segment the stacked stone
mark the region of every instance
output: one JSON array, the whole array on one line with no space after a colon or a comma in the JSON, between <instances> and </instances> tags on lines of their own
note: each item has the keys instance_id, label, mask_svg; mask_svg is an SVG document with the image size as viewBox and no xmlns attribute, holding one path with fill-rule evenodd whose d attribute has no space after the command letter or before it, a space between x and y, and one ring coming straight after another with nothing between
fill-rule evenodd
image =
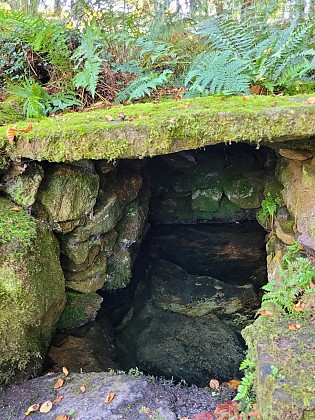
<instances>
[{"instance_id":1,"label":"stacked stone","mask_svg":"<svg viewBox=\"0 0 315 420\"><path fill-rule=\"evenodd\" d=\"M198 151L181 152L156 159L151 168L152 198L152 220L158 223L191 222L205 221L224 222L255 219L256 210L264 196L264 189L268 178L268 174L275 166L275 154L269 149L263 148L257 153L252 147L245 145L226 146L222 145L211 147Z\"/></svg>"},{"instance_id":2,"label":"stacked stone","mask_svg":"<svg viewBox=\"0 0 315 420\"><path fill-rule=\"evenodd\" d=\"M149 189L143 185L143 179L140 173L142 164L125 161L119 165L101 161L81 161L68 164L53 164L25 163L12 166L10 171L6 172L3 182L3 188L13 201L27 209L38 219L46 221L59 239L61 250L61 262L68 292L68 308L72 308L73 316L65 311L60 323L69 328L84 323L94 318L102 300L96 291L103 288L115 289L126 286L131 277L131 272L137 249L145 230L147 219L149 196ZM83 300L79 293L90 295Z\"/></svg>"}]
</instances>

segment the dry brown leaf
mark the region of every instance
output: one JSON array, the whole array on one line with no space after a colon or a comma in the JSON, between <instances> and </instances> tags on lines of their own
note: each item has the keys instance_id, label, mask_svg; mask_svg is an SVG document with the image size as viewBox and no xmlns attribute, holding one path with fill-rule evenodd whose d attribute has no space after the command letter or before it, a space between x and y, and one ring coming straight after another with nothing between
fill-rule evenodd
<instances>
[{"instance_id":1,"label":"dry brown leaf","mask_svg":"<svg viewBox=\"0 0 315 420\"><path fill-rule=\"evenodd\" d=\"M250 97L245 95L242 95L242 98L245 102L245 100L249 100Z\"/></svg>"},{"instance_id":2,"label":"dry brown leaf","mask_svg":"<svg viewBox=\"0 0 315 420\"><path fill-rule=\"evenodd\" d=\"M315 104L315 97L311 97L307 99L306 103L309 104Z\"/></svg>"},{"instance_id":3,"label":"dry brown leaf","mask_svg":"<svg viewBox=\"0 0 315 420\"><path fill-rule=\"evenodd\" d=\"M13 144L16 133L17 132L23 133L27 133L32 130L32 125L30 124L29 123L25 129L18 129L16 124L11 127L8 127L7 131L6 129L6 136L8 140L10 145L12 145Z\"/></svg>"},{"instance_id":4,"label":"dry brown leaf","mask_svg":"<svg viewBox=\"0 0 315 420\"><path fill-rule=\"evenodd\" d=\"M106 403L104 404L109 404L114 398L115 397L115 393L109 393L106 397L104 401Z\"/></svg>"},{"instance_id":5,"label":"dry brown leaf","mask_svg":"<svg viewBox=\"0 0 315 420\"><path fill-rule=\"evenodd\" d=\"M86 388L84 384L80 386L80 390L83 394L86 390Z\"/></svg>"},{"instance_id":6,"label":"dry brown leaf","mask_svg":"<svg viewBox=\"0 0 315 420\"><path fill-rule=\"evenodd\" d=\"M59 378L54 385L54 389L58 389L62 387L64 383L64 380L61 378Z\"/></svg>"},{"instance_id":7,"label":"dry brown leaf","mask_svg":"<svg viewBox=\"0 0 315 420\"><path fill-rule=\"evenodd\" d=\"M62 395L60 395L58 396L52 401L54 403L52 404L58 403L65 397Z\"/></svg>"},{"instance_id":8,"label":"dry brown leaf","mask_svg":"<svg viewBox=\"0 0 315 420\"><path fill-rule=\"evenodd\" d=\"M30 406L25 413L25 416L28 416L30 413L38 411L40 407L40 404L34 404Z\"/></svg>"},{"instance_id":9,"label":"dry brown leaf","mask_svg":"<svg viewBox=\"0 0 315 420\"><path fill-rule=\"evenodd\" d=\"M237 390L240 383L240 381L235 379L233 379L226 382L226 383L231 389L236 390Z\"/></svg>"},{"instance_id":10,"label":"dry brown leaf","mask_svg":"<svg viewBox=\"0 0 315 420\"><path fill-rule=\"evenodd\" d=\"M32 129L32 124L28 124L26 128L24 129L17 129L18 132L23 133L27 133L31 131Z\"/></svg>"},{"instance_id":11,"label":"dry brown leaf","mask_svg":"<svg viewBox=\"0 0 315 420\"><path fill-rule=\"evenodd\" d=\"M304 310L304 302L300 301L293 307L294 310L299 312Z\"/></svg>"},{"instance_id":12,"label":"dry brown leaf","mask_svg":"<svg viewBox=\"0 0 315 420\"><path fill-rule=\"evenodd\" d=\"M10 145L12 145L13 144L17 129L16 130L16 125L12 126L14 127L9 127L6 131L6 136Z\"/></svg>"},{"instance_id":13,"label":"dry brown leaf","mask_svg":"<svg viewBox=\"0 0 315 420\"><path fill-rule=\"evenodd\" d=\"M67 368L65 366L64 368L63 366L62 371L64 375L64 376L68 376L69 374L69 372Z\"/></svg>"},{"instance_id":14,"label":"dry brown leaf","mask_svg":"<svg viewBox=\"0 0 315 420\"><path fill-rule=\"evenodd\" d=\"M49 401L44 402L41 406L39 411L42 413L48 413L51 409L53 405L52 401L48 400Z\"/></svg>"},{"instance_id":15,"label":"dry brown leaf","mask_svg":"<svg viewBox=\"0 0 315 420\"><path fill-rule=\"evenodd\" d=\"M18 207L14 207L10 208L11 211L15 211L16 212L20 211L20 208Z\"/></svg>"},{"instance_id":16,"label":"dry brown leaf","mask_svg":"<svg viewBox=\"0 0 315 420\"><path fill-rule=\"evenodd\" d=\"M150 117L146 115L145 115L139 115L140 120L141 119L145 119Z\"/></svg>"},{"instance_id":17,"label":"dry brown leaf","mask_svg":"<svg viewBox=\"0 0 315 420\"><path fill-rule=\"evenodd\" d=\"M109 115L105 115L105 118L109 121L114 121L115 119L113 116Z\"/></svg>"},{"instance_id":18,"label":"dry brown leaf","mask_svg":"<svg viewBox=\"0 0 315 420\"><path fill-rule=\"evenodd\" d=\"M181 103L180 102L179 107L184 108L188 108L190 106L190 102L185 102L187 103Z\"/></svg>"},{"instance_id":19,"label":"dry brown leaf","mask_svg":"<svg viewBox=\"0 0 315 420\"><path fill-rule=\"evenodd\" d=\"M69 416L65 415L59 415L57 416L56 416L54 420L68 420L70 419Z\"/></svg>"},{"instance_id":20,"label":"dry brown leaf","mask_svg":"<svg viewBox=\"0 0 315 420\"><path fill-rule=\"evenodd\" d=\"M213 389L218 389L220 385L218 380L214 379L211 379L209 383L209 387Z\"/></svg>"},{"instance_id":21,"label":"dry brown leaf","mask_svg":"<svg viewBox=\"0 0 315 420\"><path fill-rule=\"evenodd\" d=\"M288 328L289 330L296 331L300 329L301 327L301 325L296 323L297 324L290 324Z\"/></svg>"},{"instance_id":22,"label":"dry brown leaf","mask_svg":"<svg viewBox=\"0 0 315 420\"><path fill-rule=\"evenodd\" d=\"M257 404L253 404L252 409L254 411L249 412L247 415L249 418L254 417L258 419L262 419L261 418L260 414L257 409Z\"/></svg>"},{"instance_id":23,"label":"dry brown leaf","mask_svg":"<svg viewBox=\"0 0 315 420\"><path fill-rule=\"evenodd\" d=\"M271 316L275 315L274 312L273 312L269 310L264 309L260 309L256 312L259 314L263 316Z\"/></svg>"}]
</instances>

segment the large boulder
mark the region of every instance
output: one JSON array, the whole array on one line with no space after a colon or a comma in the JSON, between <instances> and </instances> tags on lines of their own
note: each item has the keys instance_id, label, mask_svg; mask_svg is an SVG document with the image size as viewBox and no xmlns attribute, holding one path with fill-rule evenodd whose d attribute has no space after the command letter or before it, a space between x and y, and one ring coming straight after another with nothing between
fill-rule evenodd
<instances>
[{"instance_id":1,"label":"large boulder","mask_svg":"<svg viewBox=\"0 0 315 420\"><path fill-rule=\"evenodd\" d=\"M59 259L59 244L47 226L37 221L22 209L19 209L10 201L0 197L0 332L0 383L5 383L9 381L15 376L29 376L40 372L42 362L56 324L65 304L65 282Z\"/></svg>"},{"instance_id":2,"label":"large boulder","mask_svg":"<svg viewBox=\"0 0 315 420\"><path fill-rule=\"evenodd\" d=\"M49 222L65 222L79 219L87 215L94 206L98 194L99 184L99 178L97 174L85 168L62 164L63 165L50 165L47 169L37 199L38 205L47 214Z\"/></svg>"}]
</instances>

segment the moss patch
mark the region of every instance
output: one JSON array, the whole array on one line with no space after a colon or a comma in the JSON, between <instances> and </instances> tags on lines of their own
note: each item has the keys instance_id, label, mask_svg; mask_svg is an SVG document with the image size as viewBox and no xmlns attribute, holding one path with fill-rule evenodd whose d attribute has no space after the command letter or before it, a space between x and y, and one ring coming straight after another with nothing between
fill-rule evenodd
<instances>
[{"instance_id":1,"label":"moss patch","mask_svg":"<svg viewBox=\"0 0 315 420\"><path fill-rule=\"evenodd\" d=\"M297 322L296 316L276 317L265 317L261 316L250 326L245 328L242 333L249 348L250 354L257 367L257 380L255 387L259 409L262 419L281 419L285 420L296 419L315 418L315 383L314 379L315 365L314 353L315 349L315 341L314 326L309 319L299 317L298 322L302 327L297 331L289 331L289 325Z\"/></svg>"},{"instance_id":2,"label":"moss patch","mask_svg":"<svg viewBox=\"0 0 315 420\"><path fill-rule=\"evenodd\" d=\"M13 252L17 253L20 252L25 252L31 244L32 240L36 235L36 220L33 218L21 208L17 207L13 202L0 198L0 206L1 210L0 215L0 245L5 246Z\"/></svg>"},{"instance_id":3,"label":"moss patch","mask_svg":"<svg viewBox=\"0 0 315 420\"><path fill-rule=\"evenodd\" d=\"M21 374L28 376L39 372L44 354L47 349L54 327L63 308L65 299L64 280L59 261L59 247L57 241L48 229L29 215L23 209L17 212L9 209L13 206L9 200L0 199L1 228L6 236L1 238L0 251L0 386L10 380L12 376Z\"/></svg>"},{"instance_id":4,"label":"moss patch","mask_svg":"<svg viewBox=\"0 0 315 420\"><path fill-rule=\"evenodd\" d=\"M245 101L240 97L218 97L196 98L190 101L189 107L182 107L180 102L169 100L156 104L151 103L130 105L123 108L123 113L127 116L123 122L118 114L122 112L122 107L115 107L108 110L99 110L82 113L74 113L52 118L44 118L35 125L30 133L21 135L14 146L9 146L5 136L6 127L0 128L0 147L4 147L8 155L13 158L26 157L38 160L46 160L58 162L67 160L72 161L83 159L113 159L151 156L196 148L224 142L245 141L257 144L264 140L269 141L278 141L286 139L295 140L309 137L315 134L315 106L307 105L302 98L296 96L294 101L287 97L252 97ZM111 115L115 121L108 121L106 115Z\"/></svg>"},{"instance_id":5,"label":"moss patch","mask_svg":"<svg viewBox=\"0 0 315 420\"><path fill-rule=\"evenodd\" d=\"M25 119L25 118L22 114L22 110L17 103L11 100L6 100L8 101L0 102L0 125L2 125L10 123L14 123Z\"/></svg>"}]
</instances>

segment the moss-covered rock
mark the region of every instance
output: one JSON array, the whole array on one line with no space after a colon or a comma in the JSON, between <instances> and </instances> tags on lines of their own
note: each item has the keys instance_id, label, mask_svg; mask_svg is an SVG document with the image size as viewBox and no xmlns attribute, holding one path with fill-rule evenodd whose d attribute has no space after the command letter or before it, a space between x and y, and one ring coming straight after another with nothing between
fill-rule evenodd
<instances>
[{"instance_id":1,"label":"moss-covered rock","mask_svg":"<svg viewBox=\"0 0 315 420\"><path fill-rule=\"evenodd\" d=\"M37 199L40 204L45 208L49 216L49 220L53 222L65 222L71 220L79 219L86 215L94 206L98 192L99 186L99 178L95 173L76 167L68 165L50 165L47 169Z\"/></svg>"},{"instance_id":2,"label":"moss-covered rock","mask_svg":"<svg viewBox=\"0 0 315 420\"><path fill-rule=\"evenodd\" d=\"M77 291L84 293L91 293L96 291L102 288L107 278L106 272L107 262L105 255L104 256L101 252L97 257L93 264L83 271L77 272L69 272L65 271L66 284L66 288Z\"/></svg>"},{"instance_id":3,"label":"moss-covered rock","mask_svg":"<svg viewBox=\"0 0 315 420\"><path fill-rule=\"evenodd\" d=\"M15 376L30 376L39 372L55 326L62 311L65 303L64 277L59 262L59 244L48 228L30 216L22 209L16 212L16 205L0 197L0 229L1 233L0 248L0 365L0 383L2 384L10 380Z\"/></svg>"},{"instance_id":4,"label":"moss-covered rock","mask_svg":"<svg viewBox=\"0 0 315 420\"><path fill-rule=\"evenodd\" d=\"M260 206L261 201L263 197L263 185L262 180L255 176L249 174L245 174L236 176L231 179L225 178L223 182L224 187L224 191L229 200L235 203L240 207L245 209L256 208Z\"/></svg>"},{"instance_id":5,"label":"moss-covered rock","mask_svg":"<svg viewBox=\"0 0 315 420\"><path fill-rule=\"evenodd\" d=\"M74 242L80 242L87 241L91 236L95 236L103 234L108 232L114 228L120 219L122 215L122 209L120 203L119 203L117 194L115 192L109 193L105 193L101 192L98 196L96 206L94 207L93 214L90 218L87 219L85 224L79 226L73 231L68 238Z\"/></svg>"},{"instance_id":6,"label":"moss-covered rock","mask_svg":"<svg viewBox=\"0 0 315 420\"><path fill-rule=\"evenodd\" d=\"M218 210L223 192L221 186L219 185L211 189L198 189L193 191L191 196L192 202L192 209L197 210L212 212Z\"/></svg>"},{"instance_id":7,"label":"moss-covered rock","mask_svg":"<svg viewBox=\"0 0 315 420\"><path fill-rule=\"evenodd\" d=\"M240 97L212 97L191 99L189 108L182 108L177 100L163 101L158 104L149 103L124 106L125 121L121 120L118 115L121 110L114 108L105 112L115 119L109 122L104 116L105 110L97 110L86 113L71 113L65 118L44 118L28 133L19 135L14 146L9 145L5 135L6 127L0 128L0 148L4 147L9 157L14 158L27 157L35 160L62 161L74 161L82 159L102 159L113 160L121 158L128 158L152 156L199 148L207 145L230 142L249 142L256 145L263 141L268 142L298 141L315 135L315 107L305 103L307 96L296 101L286 97L259 97L251 96L246 102ZM144 114L149 118L141 118Z\"/></svg>"},{"instance_id":8,"label":"moss-covered rock","mask_svg":"<svg viewBox=\"0 0 315 420\"><path fill-rule=\"evenodd\" d=\"M257 374L254 388L257 398L258 409L262 419L287 420L303 420L315 418L315 360L314 356L315 344L314 326L309 319L298 318L300 329L290 332L289 325L297 321L294 316L290 318L284 317L267 317L261 316L250 326L245 328L242 333L250 350L251 355L256 366Z\"/></svg>"},{"instance_id":9,"label":"moss-covered rock","mask_svg":"<svg viewBox=\"0 0 315 420\"><path fill-rule=\"evenodd\" d=\"M300 161L281 158L278 163L277 168L277 177L284 186L284 188L281 192L282 198L290 213L295 223L295 227L297 234L297 239L300 243L313 250L315 250L315 229L314 231L315 221L314 205L315 199L315 173L314 168L309 161Z\"/></svg>"},{"instance_id":10,"label":"moss-covered rock","mask_svg":"<svg viewBox=\"0 0 315 420\"><path fill-rule=\"evenodd\" d=\"M68 291L66 293L67 302L66 300L66 306L59 319L58 324L58 328L62 330L66 330L86 324L86 323L94 320L96 316L98 311L103 300L102 297L95 293L79 293Z\"/></svg>"},{"instance_id":11,"label":"moss-covered rock","mask_svg":"<svg viewBox=\"0 0 315 420\"><path fill-rule=\"evenodd\" d=\"M35 201L38 190L44 175L43 168L39 164L35 163L25 164L25 170L20 174L14 176L10 176L10 172L5 176L4 183L4 189L5 191L15 203L24 207L29 207L33 205Z\"/></svg>"}]
</instances>

